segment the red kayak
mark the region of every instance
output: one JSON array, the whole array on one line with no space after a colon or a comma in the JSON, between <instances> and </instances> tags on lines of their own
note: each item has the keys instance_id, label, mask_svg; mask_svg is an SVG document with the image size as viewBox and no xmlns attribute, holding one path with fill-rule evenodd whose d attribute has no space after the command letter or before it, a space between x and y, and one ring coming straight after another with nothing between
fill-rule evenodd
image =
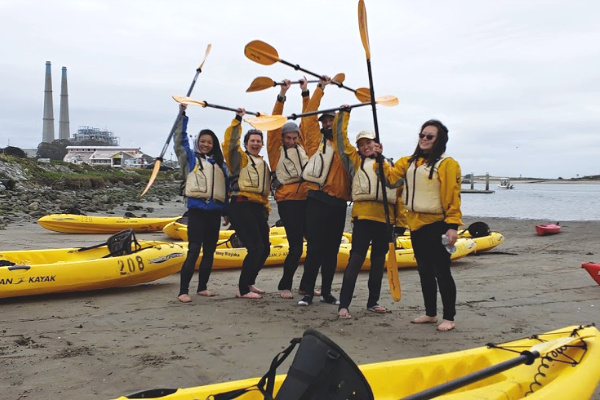
<instances>
[{"instance_id":1,"label":"red kayak","mask_svg":"<svg viewBox=\"0 0 600 400\"><path fill-rule=\"evenodd\" d=\"M541 236L555 234L559 233L561 231L561 227L559 223L558 222L555 224L546 224L536 225L536 230L537 234Z\"/></svg>"},{"instance_id":2,"label":"red kayak","mask_svg":"<svg viewBox=\"0 0 600 400\"><path fill-rule=\"evenodd\" d=\"M600 285L600 263L595 263L589 262L587 263L582 263L582 268L586 269L587 271L596 282Z\"/></svg>"}]
</instances>

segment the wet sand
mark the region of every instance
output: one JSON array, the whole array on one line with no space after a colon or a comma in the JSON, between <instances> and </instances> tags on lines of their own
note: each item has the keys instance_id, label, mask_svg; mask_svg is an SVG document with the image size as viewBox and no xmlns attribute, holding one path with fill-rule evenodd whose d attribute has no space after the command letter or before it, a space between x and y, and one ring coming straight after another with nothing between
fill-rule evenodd
<instances>
[{"instance_id":1,"label":"wet sand","mask_svg":"<svg viewBox=\"0 0 600 400\"><path fill-rule=\"evenodd\" d=\"M335 306L317 302L308 307L297 307L298 295L292 300L280 300L277 286L282 267L264 268L256 284L269 292L261 301L235 299L239 271L214 271L208 287L219 295L210 299L194 295L191 305L177 302L179 274L138 286L98 291L0 299L0 355L3 377L0 381L0 391L5 399L42 398L68 398L107 399L144 389L160 387L185 387L258 376L266 372L273 357L308 328L318 329L336 342L359 364L434 354L482 346L489 342L501 342L571 325L600 322L600 288L580 266L581 262L600 261L599 222L564 222L561 234L542 237L536 235L534 225L545 221L464 217L466 225L482 219L506 237L505 242L489 252L463 258L452 265L458 289L456 329L450 332L437 332L434 325L412 325L409 321L422 313L422 300L417 269L401 269L402 300L394 304L384 281L381 302L394 312L382 315L366 312L367 274L360 274L351 308L352 319L338 320ZM0 250L85 246L104 242L108 235L72 235L47 231L35 223L11 223L0 235ZM184 212L182 203L172 202L163 205L151 204L155 209L153 216L173 216ZM142 239L169 240L163 233L137 234ZM339 295L343 273L337 272L334 281L334 295ZM279 368L278 373L286 373L291 357ZM297 286L302 271L300 267L294 281ZM190 287L198 283L195 276ZM599 388L594 398L600 398Z\"/></svg>"}]
</instances>

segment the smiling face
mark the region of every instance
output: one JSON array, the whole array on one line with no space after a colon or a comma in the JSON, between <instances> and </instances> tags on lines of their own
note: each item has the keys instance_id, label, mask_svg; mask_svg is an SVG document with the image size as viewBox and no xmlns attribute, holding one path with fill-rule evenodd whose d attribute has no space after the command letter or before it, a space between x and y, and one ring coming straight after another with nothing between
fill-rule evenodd
<instances>
[{"instance_id":1,"label":"smiling face","mask_svg":"<svg viewBox=\"0 0 600 400\"><path fill-rule=\"evenodd\" d=\"M287 149L296 147L298 143L299 137L298 133L294 132L289 132L291 133L286 133L282 135L282 140L283 146Z\"/></svg>"},{"instance_id":2,"label":"smiling face","mask_svg":"<svg viewBox=\"0 0 600 400\"><path fill-rule=\"evenodd\" d=\"M374 145L376 142L372 139L365 138L361 138L357 143L358 150L360 154L364 157L369 157L374 155Z\"/></svg>"},{"instance_id":3,"label":"smiling face","mask_svg":"<svg viewBox=\"0 0 600 400\"><path fill-rule=\"evenodd\" d=\"M254 134L254 133L249 135L247 142L245 143L247 151L253 156L258 156L263 146L263 140L261 135L259 134Z\"/></svg>"},{"instance_id":4,"label":"smiling face","mask_svg":"<svg viewBox=\"0 0 600 400\"><path fill-rule=\"evenodd\" d=\"M210 154L212 150L214 145L212 136L208 134L202 134L198 139L198 150L203 154Z\"/></svg>"},{"instance_id":5,"label":"smiling face","mask_svg":"<svg viewBox=\"0 0 600 400\"><path fill-rule=\"evenodd\" d=\"M328 115L326 116L321 117L320 121L322 126L322 129L326 130L332 128L334 120L334 117Z\"/></svg>"},{"instance_id":6,"label":"smiling face","mask_svg":"<svg viewBox=\"0 0 600 400\"><path fill-rule=\"evenodd\" d=\"M419 148L426 153L429 153L433 148L438 136L438 128L432 125L426 125L423 129L419 136Z\"/></svg>"}]
</instances>

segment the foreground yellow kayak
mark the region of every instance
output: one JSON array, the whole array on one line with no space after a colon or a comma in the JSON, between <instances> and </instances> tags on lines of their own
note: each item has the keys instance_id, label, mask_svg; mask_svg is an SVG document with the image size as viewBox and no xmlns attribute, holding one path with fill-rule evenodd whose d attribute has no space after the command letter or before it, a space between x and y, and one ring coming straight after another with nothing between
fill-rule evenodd
<instances>
[{"instance_id":1,"label":"foreground yellow kayak","mask_svg":"<svg viewBox=\"0 0 600 400\"><path fill-rule=\"evenodd\" d=\"M518 340L460 351L417 358L389 361L363 365L358 367L366 381L367 390L373 393L365 399L388 400L406 398L416 399L433 397L420 397L416 394L427 390L442 399L514 400L519 399L590 399L600 380L600 333L594 326L571 326L549 332L538 334ZM120 400L138 398L159 398L163 400L208 399L212 395L249 387L258 383L259 378L248 379L207 385L184 389L153 389L118 398ZM332 373L325 378L326 382L321 381L320 388L327 385L341 391L345 382ZM236 397L241 400L254 400L265 399L258 390L253 390ZM276 375L273 393L279 392L287 375ZM268 366L264 366L263 370L257 371L257 375L268 370ZM304 379L310 380L310 375L306 373ZM275 398L298 398L282 396ZM465 376L471 378L469 384Z\"/></svg>"},{"instance_id":2,"label":"foreground yellow kayak","mask_svg":"<svg viewBox=\"0 0 600 400\"><path fill-rule=\"evenodd\" d=\"M0 298L63 292L92 290L133 285L152 281L170 275L179 271L187 253L187 249L179 245L165 242L139 241L141 249L131 254L102 258L110 253L106 245L81 251L77 248L51 249L16 251L0 251L0 278Z\"/></svg>"},{"instance_id":3,"label":"foreground yellow kayak","mask_svg":"<svg viewBox=\"0 0 600 400\"><path fill-rule=\"evenodd\" d=\"M38 219L38 223L46 229L53 231L65 233L88 233L92 234L111 233L116 233L126 229L133 229L135 233L152 232L159 232L169 223L178 219L179 217L158 218L146 217L127 217L105 216L94 216L71 214L51 214Z\"/></svg>"},{"instance_id":4,"label":"foreground yellow kayak","mask_svg":"<svg viewBox=\"0 0 600 400\"><path fill-rule=\"evenodd\" d=\"M417 263L413 251L411 247L403 248L403 246L408 246L409 240L404 239L397 241L396 257L397 264L398 268L416 267ZM457 239L456 250L451 256L451 260L456 260L462 258L475 251L476 247L475 242L471 239ZM337 259L337 270L344 270L347 266L352 246L353 245L341 243ZM370 251L369 249L361 270L369 270L371 266L370 261Z\"/></svg>"}]
</instances>

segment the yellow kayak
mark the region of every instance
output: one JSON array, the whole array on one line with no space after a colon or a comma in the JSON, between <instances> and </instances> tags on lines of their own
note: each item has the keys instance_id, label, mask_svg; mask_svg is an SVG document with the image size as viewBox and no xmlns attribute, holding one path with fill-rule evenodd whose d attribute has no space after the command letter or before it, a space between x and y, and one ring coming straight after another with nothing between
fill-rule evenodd
<instances>
[{"instance_id":1,"label":"yellow kayak","mask_svg":"<svg viewBox=\"0 0 600 400\"><path fill-rule=\"evenodd\" d=\"M188 241L187 230L187 222L184 222L177 220L170 222L163 227L162 230L166 235L175 240L182 241ZM219 234L219 240L228 239L231 235L235 233L235 230L221 230ZM272 227L270 230L270 235L286 235L284 227Z\"/></svg>"},{"instance_id":2,"label":"yellow kayak","mask_svg":"<svg viewBox=\"0 0 600 400\"><path fill-rule=\"evenodd\" d=\"M141 249L131 254L102 258L110 253L106 245L81 251L77 248L48 249L16 251L0 251L0 294L0 298L62 292L82 291L127 286L153 281L170 275L179 271L187 253L187 249L177 244L151 241L139 241Z\"/></svg>"},{"instance_id":3,"label":"yellow kayak","mask_svg":"<svg viewBox=\"0 0 600 400\"><path fill-rule=\"evenodd\" d=\"M397 242L396 257L397 264L399 268L416 267L417 263L413 251L411 247L406 248L401 246L408 246L407 241L402 239ZM451 260L456 260L462 258L475 251L476 247L475 242L471 239L466 239L462 238L457 240L456 245L456 251L451 256ZM352 245L350 243L346 244L341 244L337 260L337 270L344 270L347 266ZM370 261L370 251L369 249L361 270L369 270L371 266Z\"/></svg>"},{"instance_id":4,"label":"yellow kayak","mask_svg":"<svg viewBox=\"0 0 600 400\"><path fill-rule=\"evenodd\" d=\"M116 233L126 229L133 229L135 233L152 232L159 232L169 223L178 219L179 217L156 218L148 217L127 217L105 216L94 216L71 214L51 214L40 218L37 222L46 229L53 231L65 233L88 233L93 234L112 233Z\"/></svg>"},{"instance_id":5,"label":"yellow kayak","mask_svg":"<svg viewBox=\"0 0 600 400\"><path fill-rule=\"evenodd\" d=\"M396 360L362 365L358 367L371 390L374 400L395 400L409 396L413 398L431 398L413 396L425 390L439 390L436 399L514 400L519 399L590 399L600 380L600 332L593 326L571 326L549 332L537 334L518 340L460 351L417 358ZM209 399L213 395L258 384L259 378L253 378L182 389L153 389L121 397L116 400L139 398L173 400ZM236 397L241 400L254 400L265 399L259 391L255 390ZM279 391L287 376L282 374L275 377L274 394ZM330 374L326 383L331 387L339 388L337 374ZM473 379L470 384L458 380L468 375ZM450 386L449 382L454 385L454 391L442 392ZM265 366L260 372L266 372L269 366Z\"/></svg>"},{"instance_id":6,"label":"yellow kayak","mask_svg":"<svg viewBox=\"0 0 600 400\"><path fill-rule=\"evenodd\" d=\"M247 254L247 248L232 248L227 246L227 244L220 244L215 251L212 270L238 269L241 268L243 261ZM265 262L264 266L282 266L289 252L289 246L285 236L279 235L276 240L272 238L269 256ZM300 262L304 261L306 254L306 244L305 242ZM176 242L180 245L187 251L188 242ZM195 268L199 268L199 264L201 260L202 253L201 253Z\"/></svg>"}]
</instances>

